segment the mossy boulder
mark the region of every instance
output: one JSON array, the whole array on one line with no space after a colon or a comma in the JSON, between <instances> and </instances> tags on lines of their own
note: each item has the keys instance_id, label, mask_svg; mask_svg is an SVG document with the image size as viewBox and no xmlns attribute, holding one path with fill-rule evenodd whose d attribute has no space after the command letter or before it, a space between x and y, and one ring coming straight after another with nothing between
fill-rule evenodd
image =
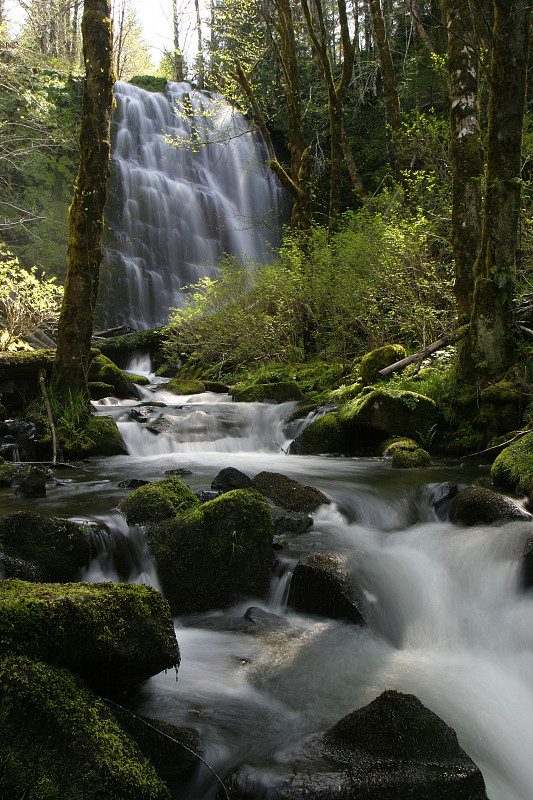
<instances>
[{"instance_id":1,"label":"mossy boulder","mask_svg":"<svg viewBox=\"0 0 533 800\"><path fill-rule=\"evenodd\" d=\"M174 475L163 480L145 484L137 489L121 501L119 508L125 516L128 524L145 524L169 519L189 510L198 504L198 499L189 488Z\"/></svg>"},{"instance_id":2,"label":"mossy boulder","mask_svg":"<svg viewBox=\"0 0 533 800\"><path fill-rule=\"evenodd\" d=\"M95 696L78 677L63 669L13 654L0 660L0 783L2 797L32 800L79 800L83 798L94 800L169 800L170 795L162 780L131 738L121 727L103 701Z\"/></svg>"},{"instance_id":3,"label":"mossy boulder","mask_svg":"<svg viewBox=\"0 0 533 800\"><path fill-rule=\"evenodd\" d=\"M74 460L102 456L125 455L128 451L115 421L112 417L88 415L86 419L81 421L76 430L63 431L60 427L56 427L56 436L58 449L63 459ZM40 439L41 448L49 449L51 445L51 438L49 433Z\"/></svg>"},{"instance_id":4,"label":"mossy boulder","mask_svg":"<svg viewBox=\"0 0 533 800\"><path fill-rule=\"evenodd\" d=\"M470 526L485 523L499 522L507 520L517 520L532 521L533 517L518 501L478 485L472 485L460 491L454 501L450 517L451 521Z\"/></svg>"},{"instance_id":5,"label":"mossy boulder","mask_svg":"<svg viewBox=\"0 0 533 800\"><path fill-rule=\"evenodd\" d=\"M293 800L302 796L309 800L349 800L427 800L487 800L483 778L479 770L459 745L455 732L414 696L387 691L366 706L346 716L322 736L310 740L298 751L293 751L276 766L267 771L245 766L226 781L231 797L248 800L263 796L275 800Z\"/></svg>"},{"instance_id":6,"label":"mossy boulder","mask_svg":"<svg viewBox=\"0 0 533 800\"><path fill-rule=\"evenodd\" d=\"M413 451L420 447L418 443L412 439L404 437L391 437L383 442L381 445L381 449L382 455L386 458L392 458L393 453L397 450L404 450Z\"/></svg>"},{"instance_id":7,"label":"mossy boulder","mask_svg":"<svg viewBox=\"0 0 533 800\"><path fill-rule=\"evenodd\" d=\"M132 381L129 376L116 366L108 357L101 353L97 353L92 360L90 366L88 376L88 381L107 384L113 386L113 394L120 399L131 398L138 399L139 394Z\"/></svg>"},{"instance_id":8,"label":"mossy boulder","mask_svg":"<svg viewBox=\"0 0 533 800\"><path fill-rule=\"evenodd\" d=\"M290 511L303 512L314 512L321 504L329 504L330 500L319 490L313 487L302 484L280 473L274 473L265 471L256 475L252 481L253 487L263 495L280 507Z\"/></svg>"},{"instance_id":9,"label":"mossy boulder","mask_svg":"<svg viewBox=\"0 0 533 800\"><path fill-rule=\"evenodd\" d=\"M21 511L0 516L0 550L10 558L23 561L34 567L36 578L48 582L64 582L74 580L80 569L89 563L91 555L90 541L87 526L63 519L45 516L38 513L27 511ZM5 572L9 576L13 573Z\"/></svg>"},{"instance_id":10,"label":"mossy boulder","mask_svg":"<svg viewBox=\"0 0 533 800\"><path fill-rule=\"evenodd\" d=\"M406 357L406 350L401 344L390 344L385 346L375 349L364 356L359 366L359 377L362 382L367 385L375 383L378 378L378 372L388 366Z\"/></svg>"},{"instance_id":11,"label":"mossy boulder","mask_svg":"<svg viewBox=\"0 0 533 800\"><path fill-rule=\"evenodd\" d=\"M150 382L147 376L143 375L139 375L132 373L127 372L127 377L135 384L139 386L147 386Z\"/></svg>"},{"instance_id":12,"label":"mossy boulder","mask_svg":"<svg viewBox=\"0 0 533 800\"><path fill-rule=\"evenodd\" d=\"M345 453L345 447L346 443L343 439L341 429L340 416L338 412L332 411L314 420L295 438L290 447L290 452L297 455L302 454Z\"/></svg>"},{"instance_id":13,"label":"mossy boulder","mask_svg":"<svg viewBox=\"0 0 533 800\"><path fill-rule=\"evenodd\" d=\"M238 489L224 494L171 521L149 526L147 536L150 550L155 559L164 594L174 614L189 613L227 605L242 596L264 596L268 590L273 564L273 529L270 511L262 496L252 489Z\"/></svg>"},{"instance_id":14,"label":"mossy boulder","mask_svg":"<svg viewBox=\"0 0 533 800\"><path fill-rule=\"evenodd\" d=\"M208 380L203 379L202 382L205 388L205 391L215 393L226 393L228 390L228 386L220 381Z\"/></svg>"},{"instance_id":15,"label":"mossy boulder","mask_svg":"<svg viewBox=\"0 0 533 800\"><path fill-rule=\"evenodd\" d=\"M420 468L429 466L431 462L430 454L423 448L418 447L414 449L398 448L393 451L391 464L393 468L406 469Z\"/></svg>"},{"instance_id":16,"label":"mossy boulder","mask_svg":"<svg viewBox=\"0 0 533 800\"><path fill-rule=\"evenodd\" d=\"M192 378L186 379L174 378L164 385L164 388L170 392L177 395L186 395L197 394L205 392L206 390L205 384L201 381Z\"/></svg>"},{"instance_id":17,"label":"mossy boulder","mask_svg":"<svg viewBox=\"0 0 533 800\"><path fill-rule=\"evenodd\" d=\"M288 605L296 610L337 619L344 619L360 625L365 624L360 596L356 588L345 569L340 557L328 552L312 554L296 565L291 580L288 598Z\"/></svg>"},{"instance_id":18,"label":"mossy boulder","mask_svg":"<svg viewBox=\"0 0 533 800\"><path fill-rule=\"evenodd\" d=\"M19 476L20 472L19 467L12 463L6 462L4 458L0 456L0 488L11 487L13 483Z\"/></svg>"},{"instance_id":19,"label":"mossy boulder","mask_svg":"<svg viewBox=\"0 0 533 800\"><path fill-rule=\"evenodd\" d=\"M114 390L112 385L108 383L104 383L103 381L89 381L88 384L89 393L91 400L97 401L109 396L113 395Z\"/></svg>"},{"instance_id":20,"label":"mossy boulder","mask_svg":"<svg viewBox=\"0 0 533 800\"><path fill-rule=\"evenodd\" d=\"M491 469L491 478L496 486L525 493L531 496L533 489L533 431L521 437L501 451L493 463Z\"/></svg>"},{"instance_id":21,"label":"mossy boulder","mask_svg":"<svg viewBox=\"0 0 533 800\"><path fill-rule=\"evenodd\" d=\"M163 670L178 667L179 652L168 604L154 588L142 585L99 583L31 583L13 579L0 582L0 655L21 654L68 668L82 677L92 688L103 693L138 683Z\"/></svg>"},{"instance_id":22,"label":"mossy boulder","mask_svg":"<svg viewBox=\"0 0 533 800\"><path fill-rule=\"evenodd\" d=\"M290 401L301 401L303 398L303 394L297 383L293 381L278 381L267 383L256 383L246 386L232 388L232 397L237 402L261 402L266 401L279 403Z\"/></svg>"}]
</instances>

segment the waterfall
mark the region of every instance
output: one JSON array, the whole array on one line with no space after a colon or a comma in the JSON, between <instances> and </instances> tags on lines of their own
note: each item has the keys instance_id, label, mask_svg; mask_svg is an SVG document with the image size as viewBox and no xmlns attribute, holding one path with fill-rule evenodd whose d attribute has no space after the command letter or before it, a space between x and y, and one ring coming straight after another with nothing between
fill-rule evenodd
<instances>
[{"instance_id":1,"label":"waterfall","mask_svg":"<svg viewBox=\"0 0 533 800\"><path fill-rule=\"evenodd\" d=\"M112 170L109 200L106 211L106 253L101 275L97 327L109 327L125 324L139 330L166 323L169 308L182 306L186 295L184 288L207 276L215 277L217 264L225 253L255 262L264 260L271 246L278 244L283 205L282 191L268 167L268 155L262 138L246 119L220 96L196 91L188 83L168 83L165 94L148 92L131 84L117 82L115 89L116 108L112 118Z\"/></svg>"}]
</instances>

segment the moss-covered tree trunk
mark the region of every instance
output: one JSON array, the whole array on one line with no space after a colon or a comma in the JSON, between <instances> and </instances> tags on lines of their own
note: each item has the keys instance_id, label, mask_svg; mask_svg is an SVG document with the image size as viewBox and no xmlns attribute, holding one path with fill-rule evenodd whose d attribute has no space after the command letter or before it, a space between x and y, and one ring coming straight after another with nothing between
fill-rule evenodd
<instances>
[{"instance_id":1,"label":"moss-covered tree trunk","mask_svg":"<svg viewBox=\"0 0 533 800\"><path fill-rule=\"evenodd\" d=\"M450 109L451 137L451 150L453 165L452 237L455 263L455 276L454 291L457 302L459 325L469 321L472 308L474 288L474 264L478 255L481 241L481 227L482 179L484 171L484 158L478 114L478 72L479 66L474 21L469 0L442 0L443 17L448 31L448 68L450 79L451 100Z\"/></svg>"},{"instance_id":2,"label":"moss-covered tree trunk","mask_svg":"<svg viewBox=\"0 0 533 800\"><path fill-rule=\"evenodd\" d=\"M489 123L485 202L481 248L474 267L475 287L469 333L460 359L460 368L466 378L475 372L489 376L502 374L513 361L514 347L512 304L515 282L515 264L521 184L521 149L528 55L530 11L529 0L494 0L495 11L492 44L492 61L489 106Z\"/></svg>"},{"instance_id":3,"label":"moss-covered tree trunk","mask_svg":"<svg viewBox=\"0 0 533 800\"><path fill-rule=\"evenodd\" d=\"M110 18L110 0L85 0L82 23L83 53L86 75L80 130L80 164L69 214L68 268L64 295L58 327L58 339L52 379L54 388L59 395L65 397L87 391L87 377L95 308L98 291L100 267L103 255L102 245L103 215L107 195L110 149L110 117L112 108L114 76L112 57L112 24Z\"/></svg>"}]
</instances>

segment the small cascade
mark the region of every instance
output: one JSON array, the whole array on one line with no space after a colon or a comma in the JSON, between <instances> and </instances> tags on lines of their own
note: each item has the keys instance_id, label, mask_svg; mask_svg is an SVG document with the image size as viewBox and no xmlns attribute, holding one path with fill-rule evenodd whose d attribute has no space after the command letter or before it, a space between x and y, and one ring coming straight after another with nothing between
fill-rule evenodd
<instances>
[{"instance_id":1,"label":"small cascade","mask_svg":"<svg viewBox=\"0 0 533 800\"><path fill-rule=\"evenodd\" d=\"M129 83L117 82L115 89L116 108L112 120L112 176L106 216L108 231L105 262L102 272L97 316L99 326L128 325L137 329L154 327L167 321L169 308L182 306L186 295L183 288L206 276L215 276L217 263L225 253L256 261L264 260L270 246L278 244L283 205L282 191L269 169L266 147L260 135L247 120L220 96L198 92L186 83L168 83L165 94L148 92Z\"/></svg>"}]
</instances>

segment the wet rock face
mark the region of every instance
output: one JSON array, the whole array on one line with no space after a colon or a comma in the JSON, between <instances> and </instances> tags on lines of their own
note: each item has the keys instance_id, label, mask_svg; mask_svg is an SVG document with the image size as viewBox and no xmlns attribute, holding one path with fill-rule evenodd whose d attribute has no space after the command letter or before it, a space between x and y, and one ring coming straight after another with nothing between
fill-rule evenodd
<instances>
[{"instance_id":1,"label":"wet rock face","mask_svg":"<svg viewBox=\"0 0 533 800\"><path fill-rule=\"evenodd\" d=\"M232 467L229 467L222 470L216 475L211 484L211 489L217 491L224 493L235 489L252 488L252 480L244 473L237 469Z\"/></svg>"},{"instance_id":2,"label":"wet rock face","mask_svg":"<svg viewBox=\"0 0 533 800\"><path fill-rule=\"evenodd\" d=\"M289 764L286 759L268 769L245 767L233 774L227 782L230 798L237 800L255 800L259 797L267 797L271 800L293 800L304 797L308 800L436 800L487 800L483 778L478 768L459 746L455 732L412 695L406 695L388 690L371 703L343 718L323 736L314 738L293 754Z\"/></svg>"},{"instance_id":3,"label":"wet rock face","mask_svg":"<svg viewBox=\"0 0 533 800\"><path fill-rule=\"evenodd\" d=\"M344 619L362 625L366 624L361 609L361 602L356 588L343 568L341 558L331 553L318 553L310 556L296 566L291 581L288 599L288 605L299 611L325 616L335 619Z\"/></svg>"},{"instance_id":4,"label":"wet rock face","mask_svg":"<svg viewBox=\"0 0 533 800\"><path fill-rule=\"evenodd\" d=\"M303 512L313 512L321 505L330 503L329 499L322 492L315 488L301 484L279 473L261 472L253 478L252 484L254 488L277 505L290 511Z\"/></svg>"},{"instance_id":5,"label":"wet rock face","mask_svg":"<svg viewBox=\"0 0 533 800\"><path fill-rule=\"evenodd\" d=\"M486 488L478 485L472 485L462 490L454 501L450 516L451 521L469 526L484 523L488 523L511 520L533 521L533 516L517 501Z\"/></svg>"}]
</instances>

